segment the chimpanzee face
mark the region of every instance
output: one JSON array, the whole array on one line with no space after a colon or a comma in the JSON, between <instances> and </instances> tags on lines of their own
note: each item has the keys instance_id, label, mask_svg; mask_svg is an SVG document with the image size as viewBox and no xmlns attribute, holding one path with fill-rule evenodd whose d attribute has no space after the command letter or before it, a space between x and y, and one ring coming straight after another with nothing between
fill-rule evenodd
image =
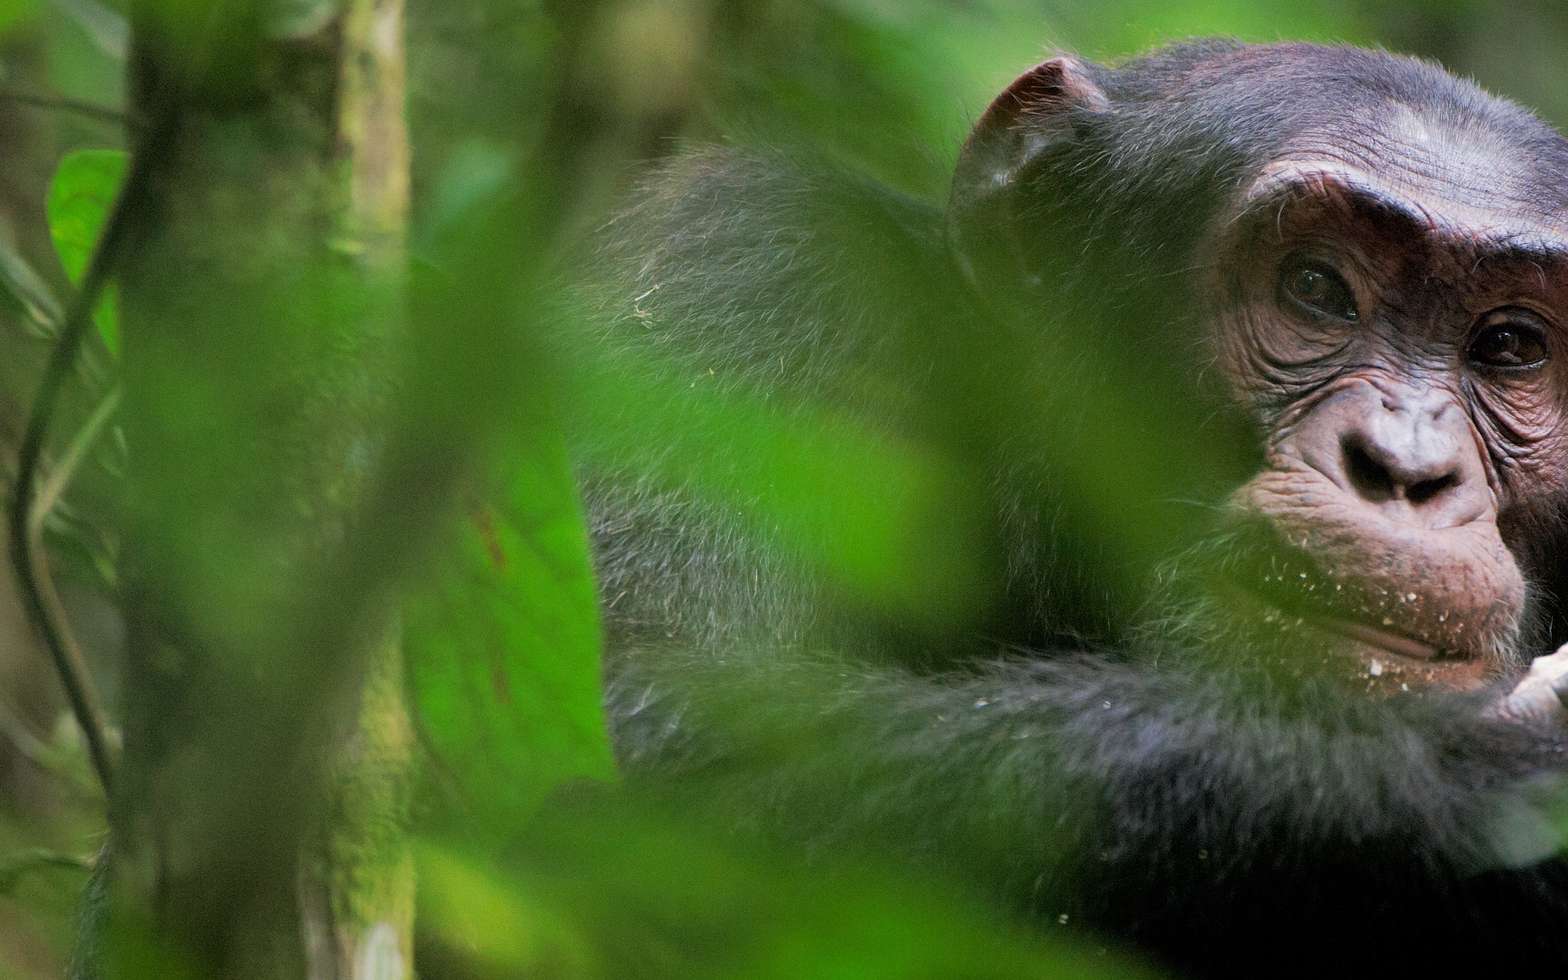
<instances>
[{"instance_id":1,"label":"chimpanzee face","mask_svg":"<svg viewBox=\"0 0 1568 980\"><path fill-rule=\"evenodd\" d=\"M1525 157L1506 160L1473 145L1462 132L1419 126L1419 150L1348 140L1356 152L1325 152L1329 138L1311 140L1267 166L1218 224L1213 239L1214 344L1223 373L1265 436L1265 466L1233 499L1236 520L1255 531L1268 560L1249 568L1243 590L1360 654L1398 665L1421 680L1461 683L1514 659L1526 611L1531 531L1568 496L1568 432L1564 422L1568 367L1568 243L1549 215L1533 213L1517 190Z\"/></svg>"},{"instance_id":2,"label":"chimpanzee face","mask_svg":"<svg viewBox=\"0 0 1568 980\"><path fill-rule=\"evenodd\" d=\"M1064 287L1078 305L1139 309L1120 341L1180 353L1168 339L1197 324L1219 378L1197 368L1193 405L1219 390L1260 444L1262 465L1229 496L1223 534L1194 551L1223 596L1214 629L1238 628L1270 657L1350 652L1396 683L1471 685L1538 652L1549 610L1539 583L1553 582L1568 519L1568 143L1529 115L1420 65L1403 65L1407 77L1359 81L1349 61L1338 74L1305 75L1291 67L1292 55L1332 62L1363 56L1324 49L1236 49L1220 71L1208 64L1125 90L1074 59L1054 59L1027 73L988 109L960 159L949 225L961 268L987 293L1027 292L1083 259L1058 252L1078 234L1079 252L1111 255L1085 277L1102 295Z\"/></svg>"}]
</instances>

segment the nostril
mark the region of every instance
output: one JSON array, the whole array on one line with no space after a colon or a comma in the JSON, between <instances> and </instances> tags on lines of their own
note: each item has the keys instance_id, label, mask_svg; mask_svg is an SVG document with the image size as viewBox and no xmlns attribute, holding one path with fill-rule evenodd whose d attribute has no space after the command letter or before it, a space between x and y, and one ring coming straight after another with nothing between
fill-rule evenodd
<instances>
[{"instance_id":1,"label":"nostril","mask_svg":"<svg viewBox=\"0 0 1568 980\"><path fill-rule=\"evenodd\" d=\"M1341 442L1344 470L1351 488L1361 499L1374 503L1381 503L1400 498L1415 506L1426 504L1444 495L1461 482L1459 472L1454 468L1441 475L1424 479L1418 478L1419 469L1412 467L1408 473L1399 465L1389 465L1378 451L1367 443L1362 435L1352 434L1344 437Z\"/></svg>"},{"instance_id":2,"label":"nostril","mask_svg":"<svg viewBox=\"0 0 1568 980\"><path fill-rule=\"evenodd\" d=\"M1396 496L1396 485L1392 474L1371 456L1359 440L1353 437L1347 437L1341 442L1347 476L1354 490L1364 499L1375 502L1389 500Z\"/></svg>"},{"instance_id":3,"label":"nostril","mask_svg":"<svg viewBox=\"0 0 1568 980\"><path fill-rule=\"evenodd\" d=\"M1406 489L1406 497L1413 504L1419 505L1435 498L1458 484L1458 478L1456 474L1450 473L1438 478L1417 482Z\"/></svg>"}]
</instances>

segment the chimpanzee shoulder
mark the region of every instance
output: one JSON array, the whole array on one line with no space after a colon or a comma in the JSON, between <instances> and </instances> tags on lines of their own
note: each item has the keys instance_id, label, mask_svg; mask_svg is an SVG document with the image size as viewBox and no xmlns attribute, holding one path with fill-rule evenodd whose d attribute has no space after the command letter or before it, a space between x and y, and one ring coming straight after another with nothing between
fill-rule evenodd
<instances>
[{"instance_id":1,"label":"chimpanzee shoulder","mask_svg":"<svg viewBox=\"0 0 1568 980\"><path fill-rule=\"evenodd\" d=\"M871 362L930 316L931 283L951 281L951 272L941 247L941 210L808 154L763 148L695 147L664 163L644 181L635 204L605 228L593 261L605 315L620 328L606 335L611 342L645 343L661 354L739 382L760 382L776 387L827 385L849 365ZM878 257L877 276L856 273L867 256Z\"/></svg>"}]
</instances>

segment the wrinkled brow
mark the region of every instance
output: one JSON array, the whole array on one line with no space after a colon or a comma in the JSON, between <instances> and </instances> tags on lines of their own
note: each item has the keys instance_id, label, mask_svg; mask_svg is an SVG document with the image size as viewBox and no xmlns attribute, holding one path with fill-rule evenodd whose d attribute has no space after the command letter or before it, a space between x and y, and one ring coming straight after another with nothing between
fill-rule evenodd
<instances>
[{"instance_id":1,"label":"wrinkled brow","mask_svg":"<svg viewBox=\"0 0 1568 980\"><path fill-rule=\"evenodd\" d=\"M1348 219L1365 221L1399 237L1440 239L1494 259L1561 265L1568 261L1568 230L1555 224L1515 216L1507 212L1445 199L1412 196L1360 170L1330 163L1286 162L1272 165L1244 192L1236 221L1249 223L1277 215L1292 203L1309 201L1342 214Z\"/></svg>"}]
</instances>

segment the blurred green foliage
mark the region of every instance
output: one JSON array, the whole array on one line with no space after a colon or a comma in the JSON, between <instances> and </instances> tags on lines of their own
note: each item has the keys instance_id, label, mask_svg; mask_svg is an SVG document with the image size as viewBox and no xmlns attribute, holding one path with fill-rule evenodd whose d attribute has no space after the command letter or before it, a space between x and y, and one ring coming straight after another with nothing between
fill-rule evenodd
<instances>
[{"instance_id":1,"label":"blurred green foliage","mask_svg":"<svg viewBox=\"0 0 1568 980\"><path fill-rule=\"evenodd\" d=\"M35 14L41 5L35 0L3 0L0 4L0 32L12 27L17 23Z\"/></svg>"},{"instance_id":2,"label":"blurred green foliage","mask_svg":"<svg viewBox=\"0 0 1568 980\"><path fill-rule=\"evenodd\" d=\"M463 819L478 827L504 828L520 814L529 814L552 787L572 777L610 778L613 768L604 736L597 670L599 636L593 581L572 474L559 442L540 436L541 444L527 451L519 445L503 470L477 488L454 532L460 548L421 577L431 584L411 599L405 611L405 640L414 710L437 772L462 794Z\"/></svg>"},{"instance_id":3,"label":"blurred green foliage","mask_svg":"<svg viewBox=\"0 0 1568 980\"><path fill-rule=\"evenodd\" d=\"M759 534L778 534L806 568L897 612L961 620L980 581L963 514L972 489L947 465L829 412L781 412L767 393L672 366L579 351L569 372L537 335L573 329L578 315L553 285L566 256L648 163L690 140L729 139L812 149L910 192L939 201L969 123L1013 75L1059 48L1112 59L1170 39L1209 34L1376 43L1433 55L1564 120L1568 97L1554 66L1568 35L1568 8L1543 0L1504 5L1473 0L1270 2L1119 0L1092 5L1046 0L650 0L505 4L416 0L410 15L416 264L439 285L415 278L413 305L429 305L402 370L413 408L397 436L436 441L469 424L470 442L428 447L471 468L458 499L410 510L421 531L386 546L403 560L410 687L429 763L421 829L421 926L435 976L1126 976L1127 965L999 925L946 883L911 880L871 865L824 884L773 856L716 844L711 829L629 811L554 811L551 794L615 778L598 702L599 627L581 514L562 444L562 417L599 432L600 462L642 465L672 483L697 485L715 506L736 507ZM47 8L0 1L0 28L40 38L56 93L118 105L126 23L112 5L66 0ZM19 878L13 896L0 896L0 973L51 976L65 957L76 876L50 869ZM108 147L62 157L42 210L64 271L76 280L124 169L124 157ZM92 850L81 800L65 813L0 821L0 858L42 844ZM1152 536L1107 495L1104 533ZM1086 489L1113 485L1124 476L1087 457ZM111 351L121 340L111 300L98 320ZM1121 432L1138 406L1099 406ZM720 436L746 458L715 459L705 447ZM72 122L68 142L106 135ZM244 452L247 433L235 431L226 451ZM1149 427L1150 454L1169 442Z\"/></svg>"},{"instance_id":4,"label":"blurred green foliage","mask_svg":"<svg viewBox=\"0 0 1568 980\"><path fill-rule=\"evenodd\" d=\"M1153 976L1108 949L1043 943L1021 928L1002 924L961 887L894 874L873 866L846 862L828 880L782 854L714 846L711 833L666 815L589 805L568 805L538 821L523 838L504 879L439 845L428 845L421 853L423 968L438 976L637 978L867 978L1128 978Z\"/></svg>"}]
</instances>

